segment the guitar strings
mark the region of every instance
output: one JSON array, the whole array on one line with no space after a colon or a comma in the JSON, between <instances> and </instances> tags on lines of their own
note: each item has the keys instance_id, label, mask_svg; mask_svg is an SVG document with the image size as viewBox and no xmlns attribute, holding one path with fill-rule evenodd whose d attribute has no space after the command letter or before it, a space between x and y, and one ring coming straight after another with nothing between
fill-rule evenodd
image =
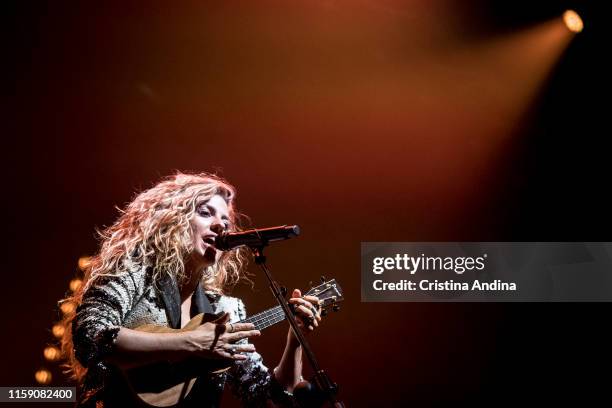
<instances>
[{"instance_id":1,"label":"guitar strings","mask_svg":"<svg viewBox=\"0 0 612 408\"><path fill-rule=\"evenodd\" d=\"M256 314L251 316L245 319L240 322L253 323L256 327L256 329L260 330L268 327L281 321L285 319L284 313L280 305L270 309Z\"/></svg>"},{"instance_id":2,"label":"guitar strings","mask_svg":"<svg viewBox=\"0 0 612 408\"><path fill-rule=\"evenodd\" d=\"M263 317L250 321L250 323L253 323L256 327L265 328L270 326L285 319L284 311L279 310L274 313L272 313Z\"/></svg>"},{"instance_id":3,"label":"guitar strings","mask_svg":"<svg viewBox=\"0 0 612 408\"><path fill-rule=\"evenodd\" d=\"M251 316L241 322L252 323L258 321L264 320L269 317L267 316L272 316L277 315L279 311L283 312L279 305L275 307L270 309L263 312L261 312Z\"/></svg>"}]
</instances>

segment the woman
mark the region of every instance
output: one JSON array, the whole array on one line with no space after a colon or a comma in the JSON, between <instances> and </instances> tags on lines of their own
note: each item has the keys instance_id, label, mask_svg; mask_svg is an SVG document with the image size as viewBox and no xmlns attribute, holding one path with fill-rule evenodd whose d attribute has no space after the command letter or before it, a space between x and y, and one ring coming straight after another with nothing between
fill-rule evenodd
<instances>
[{"instance_id":1,"label":"woman","mask_svg":"<svg viewBox=\"0 0 612 408\"><path fill-rule=\"evenodd\" d=\"M232 362L229 371L201 375L186 400L189 406L218 406L225 382L229 382L233 390L246 405L263 405L270 400L279 404L292 404L291 391L301 379L302 365L301 348L290 328L282 359L270 372L248 339L261 335L251 323L235 323L246 318L245 308L241 300L225 294L241 279L248 279L241 270L244 265L244 249L222 253L214 247L214 238L223 232L238 230L234 188L221 178L208 174L184 174L178 173L137 196L126 208L114 224L101 233L101 248L86 272L84 286L70 300L78 305L74 315L66 318L68 330L62 346L69 357L69 369L81 385L80 401L82 405L111 403L113 395L110 384L119 371L158 362L179 362L194 357ZM316 296L302 297L300 291L295 289L289 302L294 305L301 330L306 333L315 329L321 319ZM168 333L152 333L133 329L146 324L183 328L195 314L207 312L223 316L219 322L206 323L191 331Z\"/></svg>"}]
</instances>

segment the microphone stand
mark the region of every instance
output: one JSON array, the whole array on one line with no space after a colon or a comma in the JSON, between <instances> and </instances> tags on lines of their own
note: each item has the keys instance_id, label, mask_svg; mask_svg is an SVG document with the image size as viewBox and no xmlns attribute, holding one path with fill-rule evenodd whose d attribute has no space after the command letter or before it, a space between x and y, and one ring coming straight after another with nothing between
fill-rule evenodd
<instances>
[{"instance_id":1,"label":"microphone stand","mask_svg":"<svg viewBox=\"0 0 612 408\"><path fill-rule=\"evenodd\" d=\"M288 302L285 298L282 288L278 284L273 278L266 264L266 258L262 251L267 244L266 242L260 246L249 247L253 252L256 264L263 270L269 282L271 291L284 312L285 316L291 327L297 340L300 344L305 355L315 373L314 378L314 386L324 395L325 399L335 408L345 408L344 404L335 397L338 390L338 385L332 382L324 370L321 369L312 350L309 345L305 337L299 328L295 317Z\"/></svg>"}]
</instances>

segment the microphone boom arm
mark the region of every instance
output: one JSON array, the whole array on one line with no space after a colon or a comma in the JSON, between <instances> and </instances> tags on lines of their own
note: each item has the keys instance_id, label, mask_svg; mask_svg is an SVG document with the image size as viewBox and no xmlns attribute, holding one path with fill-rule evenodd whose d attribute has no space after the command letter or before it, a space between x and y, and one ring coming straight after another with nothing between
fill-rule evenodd
<instances>
[{"instance_id":1,"label":"microphone boom arm","mask_svg":"<svg viewBox=\"0 0 612 408\"><path fill-rule=\"evenodd\" d=\"M257 247L258 246L251 247L255 260L256 264L260 266L269 282L271 290L278 303L281 307L304 353L314 372L314 385L318 391L322 393L325 399L335 408L345 408L344 403L337 399L336 396L338 389L338 385L333 383L325 371L321 369L312 350L305 337L300 330L297 323L296 318L292 312L289 304L283 295L283 291L280 286L273 278L266 264L266 258L263 252L264 245Z\"/></svg>"}]
</instances>

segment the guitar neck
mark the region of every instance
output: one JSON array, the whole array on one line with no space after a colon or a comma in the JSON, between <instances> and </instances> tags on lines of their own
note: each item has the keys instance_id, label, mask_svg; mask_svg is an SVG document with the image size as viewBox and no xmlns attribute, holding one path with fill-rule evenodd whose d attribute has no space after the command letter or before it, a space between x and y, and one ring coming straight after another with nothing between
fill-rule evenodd
<instances>
[{"instance_id":1,"label":"guitar neck","mask_svg":"<svg viewBox=\"0 0 612 408\"><path fill-rule=\"evenodd\" d=\"M241 321L241 323L252 323L255 325L255 329L260 331L275 324L285 320L285 316L282 310L281 306L277 306L264 311L251 316Z\"/></svg>"}]
</instances>

